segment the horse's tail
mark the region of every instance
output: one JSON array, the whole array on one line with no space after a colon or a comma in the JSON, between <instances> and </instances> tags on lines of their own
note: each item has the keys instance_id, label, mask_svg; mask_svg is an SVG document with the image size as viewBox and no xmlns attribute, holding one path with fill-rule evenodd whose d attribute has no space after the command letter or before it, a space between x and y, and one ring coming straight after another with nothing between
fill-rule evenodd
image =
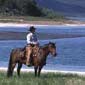
<instances>
[{"instance_id":1,"label":"horse's tail","mask_svg":"<svg viewBox=\"0 0 85 85\"><path fill-rule=\"evenodd\" d=\"M13 49L12 52L11 51L9 62L7 72L7 77L13 76L12 75L12 69L11 71L12 67L12 59Z\"/></svg>"}]
</instances>

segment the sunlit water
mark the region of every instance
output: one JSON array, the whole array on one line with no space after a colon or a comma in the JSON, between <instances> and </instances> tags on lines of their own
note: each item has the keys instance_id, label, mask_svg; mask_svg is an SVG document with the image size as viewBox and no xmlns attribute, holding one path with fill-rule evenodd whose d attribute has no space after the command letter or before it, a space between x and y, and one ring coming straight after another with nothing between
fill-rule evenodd
<instances>
[{"instance_id":1,"label":"sunlit water","mask_svg":"<svg viewBox=\"0 0 85 85\"><path fill-rule=\"evenodd\" d=\"M49 41L56 42L57 51L58 55L55 58L51 56L48 56L47 60L47 64L44 68L44 69L61 70L70 70L81 71L85 71L85 37L81 37L83 38L71 38L57 39L53 40L55 39L47 40L40 40L40 44L43 45L49 42ZM20 47L24 47L26 45L26 41L24 40L7 40L9 41L5 40L7 41L0 41L0 67L7 67L8 65L9 58L11 50L14 48ZM38 28L40 29L36 30L39 32L43 32L50 33L48 32L63 33L70 33L75 32L73 33L78 33L82 34L81 33L85 34L85 30L84 27L61 27L60 29L56 27L55 27L52 29L51 27L49 31L47 31L49 27L46 29L42 29L42 28L41 26L41 30L39 26ZM22 32L25 31L27 31L27 28L23 29L22 27ZM10 30L8 31L17 31L15 27L15 30L8 29ZM21 30L19 27L18 29L19 33ZM25 66L23 66L23 68L28 68ZM3 29L3 30L0 31L7 31Z\"/></svg>"}]
</instances>

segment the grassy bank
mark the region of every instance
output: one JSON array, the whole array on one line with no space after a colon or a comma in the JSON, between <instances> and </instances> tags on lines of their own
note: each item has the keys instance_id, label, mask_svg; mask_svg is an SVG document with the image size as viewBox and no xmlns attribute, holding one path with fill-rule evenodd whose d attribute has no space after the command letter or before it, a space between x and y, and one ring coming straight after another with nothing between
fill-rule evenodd
<instances>
[{"instance_id":1,"label":"grassy bank","mask_svg":"<svg viewBox=\"0 0 85 85\"><path fill-rule=\"evenodd\" d=\"M79 24L77 25L81 24L85 24L85 22L83 21L81 21L69 20L64 17L48 18L49 17L39 17L25 16L0 16L0 23L10 23L8 24L13 23L20 23L25 24L23 23L28 24L34 24L47 25L58 25L71 24Z\"/></svg>"},{"instance_id":2,"label":"grassy bank","mask_svg":"<svg viewBox=\"0 0 85 85\"><path fill-rule=\"evenodd\" d=\"M11 21L15 22L14 21L16 22L17 21L23 22L21 21L54 21L61 20L65 20L65 18L63 17L57 17L53 18L45 17L39 17L27 16L0 16L0 22L3 21L1 22Z\"/></svg>"},{"instance_id":3,"label":"grassy bank","mask_svg":"<svg viewBox=\"0 0 85 85\"><path fill-rule=\"evenodd\" d=\"M59 24L57 25L61 24L59 25L66 24L72 24L75 23L73 24L77 23L71 20L67 20L66 18L60 17L56 18L58 17L54 18L43 17L39 17L25 16L0 16L0 23L22 23L31 24L35 24L48 25L55 25Z\"/></svg>"},{"instance_id":4,"label":"grassy bank","mask_svg":"<svg viewBox=\"0 0 85 85\"><path fill-rule=\"evenodd\" d=\"M16 76L16 74L14 74L14 76L12 78L8 78L6 77L6 73L2 72L0 72L0 85L85 85L85 77L81 77L76 75L67 74L69 75L64 74L52 73L41 74L41 77L40 78L36 77L35 78L33 73L21 73L21 77L20 78Z\"/></svg>"}]
</instances>

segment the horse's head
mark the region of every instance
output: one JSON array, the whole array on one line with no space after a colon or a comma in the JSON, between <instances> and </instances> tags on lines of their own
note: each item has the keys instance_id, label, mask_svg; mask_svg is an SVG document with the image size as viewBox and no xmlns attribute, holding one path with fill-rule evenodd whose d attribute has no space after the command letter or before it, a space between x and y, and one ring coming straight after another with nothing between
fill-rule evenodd
<instances>
[{"instance_id":1,"label":"horse's head","mask_svg":"<svg viewBox=\"0 0 85 85\"><path fill-rule=\"evenodd\" d=\"M48 47L49 45L49 50L52 55L56 57L57 53L56 52L56 47L55 43L51 42L49 42Z\"/></svg>"}]
</instances>

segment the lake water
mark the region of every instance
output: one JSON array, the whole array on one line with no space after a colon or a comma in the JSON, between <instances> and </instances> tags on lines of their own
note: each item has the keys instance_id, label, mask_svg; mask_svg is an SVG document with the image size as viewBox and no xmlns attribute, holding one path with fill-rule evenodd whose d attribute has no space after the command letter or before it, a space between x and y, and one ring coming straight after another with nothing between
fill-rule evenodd
<instances>
[{"instance_id":1,"label":"lake water","mask_svg":"<svg viewBox=\"0 0 85 85\"><path fill-rule=\"evenodd\" d=\"M67 19L69 19L79 21L85 21L85 17L67 17Z\"/></svg>"},{"instance_id":2,"label":"lake water","mask_svg":"<svg viewBox=\"0 0 85 85\"><path fill-rule=\"evenodd\" d=\"M85 71L85 37L80 37L82 38L70 38L58 39L40 40L40 44L42 45L49 42L49 41L56 42L57 50L58 54L57 57L54 58L50 56L48 56L47 63L47 65L43 68L45 69L60 70L67 70L72 71L70 70L79 71ZM4 41L6 40L2 41L1 39L0 44L0 67L6 67L8 66L8 62L10 53L13 48L22 47L26 45L26 41L24 40L8 40ZM46 27L42 27L38 26L37 32L55 33L75 33L79 34L77 33L83 34L81 33L85 34L85 29L84 29L85 27L83 26L78 27L76 26L77 27L73 26L75 27L63 26L58 26L48 27L50 26ZM14 31L23 32L27 31L27 28L20 28L22 29L18 28L13 29L9 28L0 28L0 31ZM25 66L23 66L23 68L28 68ZM49 28L49 32L48 30Z\"/></svg>"}]
</instances>

